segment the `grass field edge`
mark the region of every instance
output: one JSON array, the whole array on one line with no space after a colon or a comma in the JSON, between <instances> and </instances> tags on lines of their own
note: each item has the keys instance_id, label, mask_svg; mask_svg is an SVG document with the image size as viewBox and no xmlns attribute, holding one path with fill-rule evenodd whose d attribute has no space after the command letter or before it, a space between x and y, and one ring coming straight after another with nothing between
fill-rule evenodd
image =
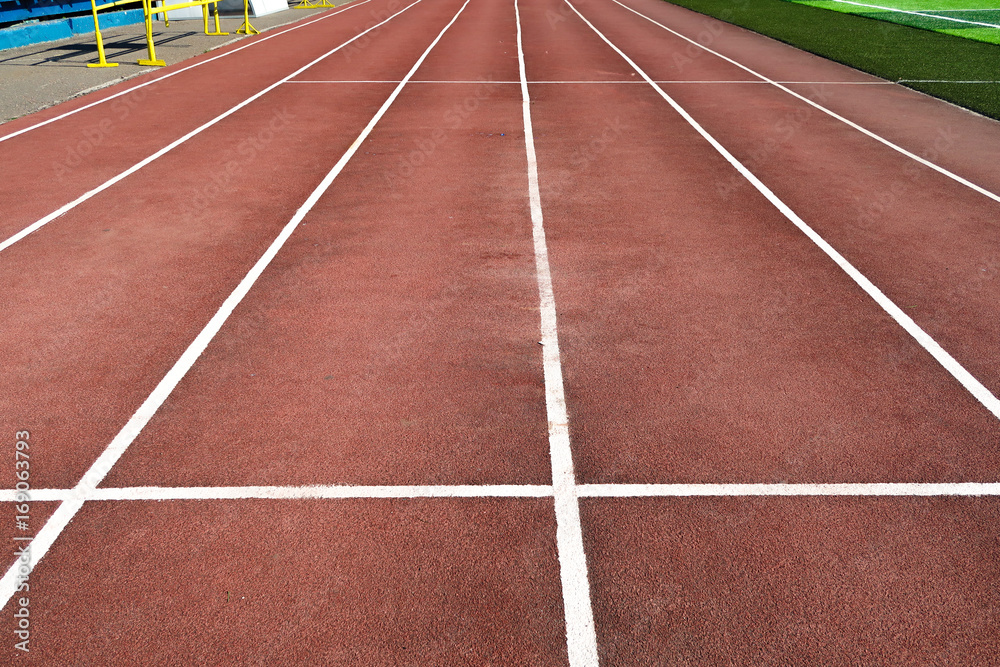
<instances>
[{"instance_id":1,"label":"grass field edge","mask_svg":"<svg viewBox=\"0 0 1000 667\"><path fill-rule=\"evenodd\" d=\"M752 31L801 49L891 81L904 81L903 85L1000 121L1000 83L952 83L968 81L997 81L1000 70L1000 46L870 18L779 0L663 0L670 3Z\"/></svg>"}]
</instances>

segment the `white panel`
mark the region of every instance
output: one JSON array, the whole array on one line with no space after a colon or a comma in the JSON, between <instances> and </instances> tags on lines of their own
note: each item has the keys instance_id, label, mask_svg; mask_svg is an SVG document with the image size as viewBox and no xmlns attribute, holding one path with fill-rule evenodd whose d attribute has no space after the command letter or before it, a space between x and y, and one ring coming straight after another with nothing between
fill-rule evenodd
<instances>
[{"instance_id":1,"label":"white panel","mask_svg":"<svg viewBox=\"0 0 1000 667\"><path fill-rule=\"evenodd\" d=\"M289 8L287 0L250 0L250 15L256 17L263 16L285 10ZM170 20L197 19L202 19L202 9L198 6L168 11L167 13ZM233 14L242 13L243 5L242 0L222 0L219 4L220 13ZM168 4L184 1L185 0L169 0ZM157 6L164 6L162 0L157 0ZM209 4L210 18L213 7Z\"/></svg>"},{"instance_id":2,"label":"white panel","mask_svg":"<svg viewBox=\"0 0 1000 667\"><path fill-rule=\"evenodd\" d=\"M250 0L250 9L253 16L257 17L282 11L287 10L289 7L287 0Z\"/></svg>"},{"instance_id":3,"label":"white panel","mask_svg":"<svg viewBox=\"0 0 1000 667\"><path fill-rule=\"evenodd\" d=\"M166 12L167 16L170 21L176 20L193 19L202 19L203 15L201 6L193 6ZM156 7L172 4L176 4L185 0L169 0L165 3L160 0L157 0ZM162 15L153 15L157 18L162 18Z\"/></svg>"}]
</instances>

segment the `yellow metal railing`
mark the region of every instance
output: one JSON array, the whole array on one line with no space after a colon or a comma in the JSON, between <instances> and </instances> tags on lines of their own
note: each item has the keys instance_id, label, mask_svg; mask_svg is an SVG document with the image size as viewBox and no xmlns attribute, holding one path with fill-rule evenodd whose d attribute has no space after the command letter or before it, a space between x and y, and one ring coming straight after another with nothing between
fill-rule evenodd
<instances>
[{"instance_id":1,"label":"yellow metal railing","mask_svg":"<svg viewBox=\"0 0 1000 667\"><path fill-rule=\"evenodd\" d=\"M328 0L300 0L302 1L293 8L309 9L314 8L332 8L336 6Z\"/></svg>"},{"instance_id":2,"label":"yellow metal railing","mask_svg":"<svg viewBox=\"0 0 1000 667\"><path fill-rule=\"evenodd\" d=\"M240 27L236 31L236 33L250 35L255 34L259 34L259 31L250 24L248 12L249 2L248 0L244 0L244 20Z\"/></svg>"},{"instance_id":3,"label":"yellow metal railing","mask_svg":"<svg viewBox=\"0 0 1000 667\"><path fill-rule=\"evenodd\" d=\"M204 30L205 35L221 36L230 34L221 30L218 9L218 0L191 0L158 6L153 6L154 0L141 0L144 18L148 57L137 61L140 66L165 66L165 61L156 58L155 47L153 36L153 21L155 16L162 15L165 22L169 27L167 12L188 7L202 6ZM119 64L107 61L98 18L98 11L121 5L133 3L137 0L116 0L112 2L97 4L95 0L91 0L92 11L95 27L95 37L99 58L98 63L88 63L88 67L115 67ZM244 21L236 32L242 34L260 34L249 22L249 1L244 0ZM209 5L213 5L214 31L209 30Z\"/></svg>"}]
</instances>

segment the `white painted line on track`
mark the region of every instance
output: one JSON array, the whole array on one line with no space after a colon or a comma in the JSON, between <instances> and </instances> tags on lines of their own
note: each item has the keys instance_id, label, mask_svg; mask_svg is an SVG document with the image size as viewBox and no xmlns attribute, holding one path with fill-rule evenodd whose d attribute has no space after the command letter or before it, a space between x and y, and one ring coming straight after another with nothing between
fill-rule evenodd
<instances>
[{"instance_id":1,"label":"white painted line on track","mask_svg":"<svg viewBox=\"0 0 1000 667\"><path fill-rule=\"evenodd\" d=\"M797 85L835 85L858 86L868 86L873 85L878 86L895 85L890 81L881 80L879 81L779 81L778 83ZM740 85L744 84L759 85L769 85L769 82L760 80L656 80L656 83L669 84L721 84ZM632 81L629 83L646 83L643 81Z\"/></svg>"},{"instance_id":2,"label":"white painted line on track","mask_svg":"<svg viewBox=\"0 0 1000 667\"><path fill-rule=\"evenodd\" d=\"M74 489L32 489L31 502L58 502L66 500L97 501L162 500L316 499L365 498L549 498L553 496L553 487L539 484L484 484L373 486L336 485L272 486L139 486L98 488L85 491ZM865 482L859 483L813 484L576 484L576 496L582 498L612 498L714 496L870 496L874 497L925 496L1000 496L1000 482ZM0 489L0 502L14 502L19 491Z\"/></svg>"},{"instance_id":3,"label":"white painted line on track","mask_svg":"<svg viewBox=\"0 0 1000 667\"><path fill-rule=\"evenodd\" d=\"M85 501L235 500L244 499L367 499L400 498L545 498L554 496L553 487L544 485L400 485L396 486L338 485L184 487L109 487L82 491L75 489L38 489L30 491L31 502ZM952 482L948 483L796 483L774 484L751 483L577 484L575 488L577 497L601 497L608 498L705 496L712 497L765 496L858 496L881 497L974 496L1000 496L1000 482ZM17 490L0 490L0 502L15 502Z\"/></svg>"},{"instance_id":4,"label":"white painted line on track","mask_svg":"<svg viewBox=\"0 0 1000 667\"><path fill-rule=\"evenodd\" d=\"M665 84L718 84L739 85L743 84L756 85L767 85L771 82L758 80L656 80L656 83ZM529 81L528 85L547 84L637 84L646 85L644 80L632 79L634 80L587 80L565 81ZM783 81L778 83L800 85L887 85L892 86L894 82L881 80L881 81L850 82L842 81Z\"/></svg>"},{"instance_id":5,"label":"white painted line on track","mask_svg":"<svg viewBox=\"0 0 1000 667\"><path fill-rule=\"evenodd\" d=\"M422 1L416 1L384 20L336 47L285 77L174 141L131 167L32 224L0 243L0 252L100 193L114 185L205 130L213 126L264 95L368 33L378 28Z\"/></svg>"},{"instance_id":6,"label":"white painted line on track","mask_svg":"<svg viewBox=\"0 0 1000 667\"><path fill-rule=\"evenodd\" d=\"M266 31L265 36L252 40L248 44L173 71L149 81L145 82L65 113L5 135L0 135L0 143L9 139L23 134L125 95L144 87L158 83L181 73L211 62L228 56L266 41L343 13L352 8L366 4L372 0L360 0L346 6L342 10L325 13L316 19L296 24L283 30Z\"/></svg>"},{"instance_id":7,"label":"white painted line on track","mask_svg":"<svg viewBox=\"0 0 1000 667\"><path fill-rule=\"evenodd\" d=\"M344 84L397 84L400 82L396 80L293 80L285 82L287 84L333 84L337 83Z\"/></svg>"},{"instance_id":8,"label":"white painted line on track","mask_svg":"<svg viewBox=\"0 0 1000 667\"><path fill-rule=\"evenodd\" d=\"M455 22L471 0L466 0L456 14L434 39L351 145L302 205L268 248L134 414L74 487L74 497L65 500L37 534L31 544L31 568L41 559L78 511L89 495L95 492L102 481L193 365L289 238L304 218L328 189L402 91L404 87L445 33ZM4 606L17 589L18 566L15 562L0 580L0 607Z\"/></svg>"},{"instance_id":9,"label":"white painted line on track","mask_svg":"<svg viewBox=\"0 0 1000 667\"><path fill-rule=\"evenodd\" d=\"M806 223L709 133L684 109L657 84L633 61L581 14L569 0L564 0L579 17L606 43L613 49L650 84L669 105L790 221L797 227L843 270L989 411L1000 420L1000 400L972 375L876 286Z\"/></svg>"},{"instance_id":10,"label":"white painted line on track","mask_svg":"<svg viewBox=\"0 0 1000 667\"><path fill-rule=\"evenodd\" d=\"M176 488L152 487L102 488L92 491L85 500L92 501L169 500L191 499L202 500L247 499L373 499L396 498L536 498L552 496L552 487L539 485L492 485L370 486L318 485L314 486L288 486L206 487Z\"/></svg>"},{"instance_id":11,"label":"white painted line on track","mask_svg":"<svg viewBox=\"0 0 1000 667\"><path fill-rule=\"evenodd\" d=\"M998 29L1000 25L989 23L967 20L915 11L862 3L857 2L850 0L824 0L826 1L849 5L882 10L893 13L898 13L938 19L947 21L984 27Z\"/></svg>"},{"instance_id":12,"label":"white painted line on track","mask_svg":"<svg viewBox=\"0 0 1000 667\"><path fill-rule=\"evenodd\" d=\"M783 85L728 57L704 45L629 7L618 0L611 0L616 4L671 33L676 36L732 64L795 97L824 113L844 123L867 136L937 172L991 199L1000 203L1000 196L890 141L852 121Z\"/></svg>"},{"instance_id":13,"label":"white painted line on track","mask_svg":"<svg viewBox=\"0 0 1000 667\"><path fill-rule=\"evenodd\" d=\"M480 80L414 80L410 81L410 85L419 84L502 84L519 85L520 81L500 81L485 79ZM375 80L360 81L356 80L296 80L287 82L290 84L318 84L341 83L398 83L397 81Z\"/></svg>"},{"instance_id":14,"label":"white painted line on track","mask_svg":"<svg viewBox=\"0 0 1000 667\"><path fill-rule=\"evenodd\" d=\"M1000 496L1000 483L844 483L840 484L582 484L577 487L577 494L582 497L679 497L700 496L723 497L750 496L864 496L887 497L962 496Z\"/></svg>"},{"instance_id":15,"label":"white painted line on track","mask_svg":"<svg viewBox=\"0 0 1000 667\"><path fill-rule=\"evenodd\" d=\"M754 80L657 80L656 83L665 84L735 84L770 85L768 81ZM577 80L575 81L528 81L528 85L551 84L569 84L573 85L588 84L633 84L646 85L646 81L638 80ZM842 81L824 81L820 82L806 81L784 81L779 83L802 85L870 85L893 86L895 82L887 81L846 82ZM290 84L336 84L398 83L398 81L376 80L293 80L285 83ZM520 85L520 81L494 81L485 80L413 80L411 84L427 83L432 84L475 84L480 83Z\"/></svg>"},{"instance_id":16,"label":"white painted line on track","mask_svg":"<svg viewBox=\"0 0 1000 667\"><path fill-rule=\"evenodd\" d=\"M525 139L530 212L540 307L541 342L555 513L557 528L557 548L563 597L569 662L571 667L597 667L599 661L578 500L570 439L558 340L556 309L546 243L536 155L530 109L530 100L524 56L518 0L514 0L517 35L517 49L522 98L522 110Z\"/></svg>"}]
</instances>

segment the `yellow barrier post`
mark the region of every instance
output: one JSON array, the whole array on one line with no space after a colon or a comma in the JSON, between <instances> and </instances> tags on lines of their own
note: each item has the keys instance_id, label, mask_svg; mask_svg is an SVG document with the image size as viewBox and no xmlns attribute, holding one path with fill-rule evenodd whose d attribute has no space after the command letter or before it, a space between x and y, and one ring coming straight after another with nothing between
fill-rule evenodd
<instances>
[{"instance_id":1,"label":"yellow barrier post","mask_svg":"<svg viewBox=\"0 0 1000 667\"><path fill-rule=\"evenodd\" d=\"M208 2L202 5L203 10L204 28L205 35L221 36L228 35L229 33L220 31L220 27L218 11L218 2L214 2L214 10L215 28L214 32L209 32L209 27L208 23L209 17L208 6Z\"/></svg>"},{"instance_id":2,"label":"yellow barrier post","mask_svg":"<svg viewBox=\"0 0 1000 667\"><path fill-rule=\"evenodd\" d=\"M138 59L137 64L144 66L166 66L165 61L156 59L155 48L152 33L152 9L151 4L152 0L142 0L145 19L146 37L149 59Z\"/></svg>"},{"instance_id":3,"label":"yellow barrier post","mask_svg":"<svg viewBox=\"0 0 1000 667\"><path fill-rule=\"evenodd\" d=\"M154 0L142 0L148 55L148 59L141 59L137 61L139 65L148 66L166 66L165 61L156 58L152 29L154 16L162 14L166 22L168 17L167 12L173 10L197 6L202 6L205 35L228 35L229 33L221 31L218 10L218 0L190 0L169 4L170 0L162 0L161 6L153 7ZM214 10L215 31L210 33L208 23L208 4L213 4ZM244 25L248 26L254 35L259 32L249 25L247 4L246 0L244 0ZM102 7L113 6L130 2L135 0L118 0Z\"/></svg>"},{"instance_id":4,"label":"yellow barrier post","mask_svg":"<svg viewBox=\"0 0 1000 667\"><path fill-rule=\"evenodd\" d=\"M119 63L110 63L106 60L102 37L99 26L97 11L95 0L91 0L92 10L92 14L95 26L95 35L97 47L99 55L99 63L88 63L87 66L95 68L108 67L117 67Z\"/></svg>"},{"instance_id":5,"label":"yellow barrier post","mask_svg":"<svg viewBox=\"0 0 1000 667\"><path fill-rule=\"evenodd\" d=\"M214 22L215 28L214 32L206 34L221 36L228 35L229 33L220 31L220 22L218 8L218 3L217 1L213 4Z\"/></svg>"},{"instance_id":6,"label":"yellow barrier post","mask_svg":"<svg viewBox=\"0 0 1000 667\"><path fill-rule=\"evenodd\" d=\"M248 0L244 0L244 22L235 32L238 34L242 34L251 35L260 34L258 30L251 25L249 21L249 4Z\"/></svg>"}]
</instances>

